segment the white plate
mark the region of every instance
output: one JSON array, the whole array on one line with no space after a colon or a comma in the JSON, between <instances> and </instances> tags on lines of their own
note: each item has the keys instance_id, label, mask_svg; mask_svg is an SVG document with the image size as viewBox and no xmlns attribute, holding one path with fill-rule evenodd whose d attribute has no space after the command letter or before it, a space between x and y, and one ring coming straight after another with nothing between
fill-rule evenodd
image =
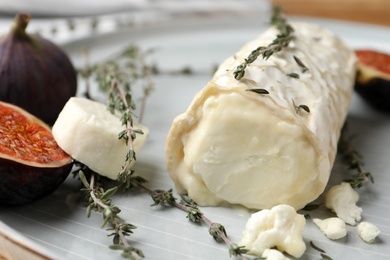
<instances>
[{"instance_id":1,"label":"white plate","mask_svg":"<svg viewBox=\"0 0 390 260\"><path fill-rule=\"evenodd\" d=\"M155 90L148 102L144 123L150 128L150 135L142 151L139 155L135 171L149 180L149 186L154 189L166 189L173 188L173 184L166 172L164 159L165 139L173 118L185 110L195 93L207 83L211 76L212 68L233 53L247 41L259 35L266 27L258 18L233 18L185 20L162 23L140 29L127 29L114 33L94 36L64 45L64 49L70 54L77 67L82 66L81 49L89 48L92 61L101 60L111 56L129 43L135 43L145 49L153 47L158 48L152 59L162 69L180 69L186 66L192 67L197 73L191 76L183 76L161 75L154 78ZM348 227L349 235L340 241L332 241L326 238L309 219L304 231L304 239L308 248L302 259L320 259L320 254L309 245L309 241L313 241L334 259L390 259L390 200L388 196L388 190L390 186L390 175L387 173L390 141L387 134L390 130L390 116L372 110L356 96L354 97L349 119L352 131L359 134L355 146L363 153L366 168L374 175L376 183L359 190L361 198L359 204L363 209L363 219L377 225L382 232L376 243L371 245L366 244L357 236L355 227ZM88 220L86 216L85 204L83 200L77 200L79 192L79 182L70 176L62 186L51 196L26 206L16 207L0 206L0 220L34 242L44 247L62 259L121 259L120 252L108 249L112 237L107 237L108 232L100 227L102 223L102 215L94 212ZM114 203L122 209L121 216L138 227L130 238L131 244L143 251L147 259L229 259L228 249L224 244L216 243L208 233L208 226L193 224L187 220L186 213L174 208L151 207L152 201L148 194L140 192L129 192L114 196ZM311 22L319 23L333 30L353 48L361 48L365 47L390 52L390 29L361 24L312 19ZM240 241L242 232L250 213L235 209L210 207L201 209L211 220L224 225L231 240L236 243ZM329 185L337 183L349 176L342 163L337 160ZM333 216L328 210L321 208L309 214L321 218Z\"/></svg>"}]
</instances>

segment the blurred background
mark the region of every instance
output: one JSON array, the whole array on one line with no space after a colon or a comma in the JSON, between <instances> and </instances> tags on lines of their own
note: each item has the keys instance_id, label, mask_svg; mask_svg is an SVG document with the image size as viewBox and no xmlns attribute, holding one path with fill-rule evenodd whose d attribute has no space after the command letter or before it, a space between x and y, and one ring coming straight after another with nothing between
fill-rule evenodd
<instances>
[{"instance_id":1,"label":"blurred background","mask_svg":"<svg viewBox=\"0 0 390 260\"><path fill-rule=\"evenodd\" d=\"M122 12L140 12L147 16L164 16L168 12L171 14L194 14L203 15L215 12L238 12L245 13L252 12L259 13L269 10L270 5L278 5L284 8L285 12L290 15L319 17L346 20L390 26L390 0L196 0L112 0L108 1L96 0L0 0L0 17L13 16L18 12L28 12L34 16L45 17L64 17L87 16Z\"/></svg>"},{"instance_id":2,"label":"blurred background","mask_svg":"<svg viewBox=\"0 0 390 260\"><path fill-rule=\"evenodd\" d=\"M390 26L390 0L272 0L272 4L281 6L287 14L302 16L307 16L327 18L345 20Z\"/></svg>"}]
</instances>

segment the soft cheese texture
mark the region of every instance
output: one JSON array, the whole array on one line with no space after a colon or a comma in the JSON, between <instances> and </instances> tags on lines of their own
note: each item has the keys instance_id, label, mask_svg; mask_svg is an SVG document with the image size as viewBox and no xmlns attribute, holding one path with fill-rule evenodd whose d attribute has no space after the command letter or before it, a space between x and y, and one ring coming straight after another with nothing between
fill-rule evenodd
<instances>
[{"instance_id":1,"label":"soft cheese texture","mask_svg":"<svg viewBox=\"0 0 390 260\"><path fill-rule=\"evenodd\" d=\"M297 213L294 208L288 205L278 205L269 210L262 210L251 215L251 216L247 222L240 245L244 246L252 254L262 256L266 250L275 247L279 250L297 258L301 257L306 250L306 246L302 238L302 234L306 221L303 215Z\"/></svg>"},{"instance_id":2,"label":"soft cheese texture","mask_svg":"<svg viewBox=\"0 0 390 260\"><path fill-rule=\"evenodd\" d=\"M125 162L125 157L128 152L129 148L126 144L124 139L118 139L118 134L125 129L120 121L119 117L108 111L107 107L103 104L83 98L72 97L65 105L52 128L53 135L59 146L75 159L83 163L96 172L111 179L116 179ZM148 129L141 125L134 124L134 129L140 129L145 133L142 135L137 134L134 143L134 149L136 153L140 150L148 133Z\"/></svg>"},{"instance_id":3,"label":"soft cheese texture","mask_svg":"<svg viewBox=\"0 0 390 260\"><path fill-rule=\"evenodd\" d=\"M334 211L340 219L341 219L346 223L350 225L354 225L361 220L362 209L356 205L359 199L359 194L353 189L349 183L343 182L341 184L332 186L327 193L325 199L325 206Z\"/></svg>"},{"instance_id":4,"label":"soft cheese texture","mask_svg":"<svg viewBox=\"0 0 390 260\"><path fill-rule=\"evenodd\" d=\"M268 46L276 36L277 32L273 27L258 38L250 42L234 55L221 64L211 81L195 96L187 111L175 118L168 136L166 152L168 171L179 193L187 193L196 202L201 205L239 204L254 209L264 209L280 204L288 204L299 210L322 193L327 183L334 161L339 134L348 111L354 81L356 58L352 50L347 47L331 32L318 26L301 23L293 23L295 37L287 48L265 60L260 57L247 68L244 78L238 81L233 76L234 69L255 49L260 46ZM256 88L266 89L270 94L260 95L246 90ZM303 110L297 112L295 107L302 104L309 106L310 114ZM302 68L294 59L295 55L309 70L302 73ZM287 76L290 72L299 74L299 79Z\"/></svg>"},{"instance_id":5,"label":"soft cheese texture","mask_svg":"<svg viewBox=\"0 0 390 260\"><path fill-rule=\"evenodd\" d=\"M266 249L263 253L261 257L268 260L290 260L290 258L286 257L283 253L275 249Z\"/></svg>"},{"instance_id":6,"label":"soft cheese texture","mask_svg":"<svg viewBox=\"0 0 390 260\"><path fill-rule=\"evenodd\" d=\"M362 222L358 224L357 228L357 232L360 238L367 243L374 243L376 238L380 233L380 231L374 224L367 222Z\"/></svg>"},{"instance_id":7,"label":"soft cheese texture","mask_svg":"<svg viewBox=\"0 0 390 260\"><path fill-rule=\"evenodd\" d=\"M333 218L328 218L323 220L316 218L313 219L313 221L327 237L333 240L336 240L345 237L347 234L346 226L345 222L341 219L336 217L331 217Z\"/></svg>"}]
</instances>

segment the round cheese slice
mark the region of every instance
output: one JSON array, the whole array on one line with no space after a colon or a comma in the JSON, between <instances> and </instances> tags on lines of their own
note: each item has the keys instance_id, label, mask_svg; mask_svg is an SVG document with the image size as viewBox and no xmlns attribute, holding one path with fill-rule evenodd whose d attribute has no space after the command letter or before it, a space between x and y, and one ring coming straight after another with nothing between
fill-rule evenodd
<instances>
[{"instance_id":1,"label":"round cheese slice","mask_svg":"<svg viewBox=\"0 0 390 260\"><path fill-rule=\"evenodd\" d=\"M260 57L247 67L243 78L239 80L234 79L234 70L255 49L260 46L267 46L275 39L278 32L272 27L259 37L245 45L242 49L222 63L210 82L195 96L187 111L175 118L167 138L166 149L167 169L175 184L178 193L186 193L199 205L239 204L252 209L262 209L281 204L287 204L299 209L318 197L323 191L328 181L335 158L338 139L349 108L355 75L356 59L354 52L350 49L332 32L316 25L301 23L293 23L294 37L288 46L266 60ZM265 89L270 94L260 94L250 90Z\"/></svg>"},{"instance_id":2,"label":"round cheese slice","mask_svg":"<svg viewBox=\"0 0 390 260\"><path fill-rule=\"evenodd\" d=\"M73 97L68 100L53 126L52 131L54 137L60 147L75 159L84 164L94 171L101 175L115 180L125 163L126 154L128 153L129 148L124 139L119 139L117 135L125 129L121 122L119 117L111 113L104 104L84 98ZM135 123L133 128L142 130L144 134L137 134L133 143L136 154L140 150L145 140L149 130L144 126Z\"/></svg>"}]
</instances>

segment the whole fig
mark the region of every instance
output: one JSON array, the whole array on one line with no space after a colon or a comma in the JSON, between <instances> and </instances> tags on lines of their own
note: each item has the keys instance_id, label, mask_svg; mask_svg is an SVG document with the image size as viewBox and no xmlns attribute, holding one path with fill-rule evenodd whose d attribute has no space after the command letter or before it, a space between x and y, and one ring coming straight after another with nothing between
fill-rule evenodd
<instances>
[{"instance_id":1,"label":"whole fig","mask_svg":"<svg viewBox=\"0 0 390 260\"><path fill-rule=\"evenodd\" d=\"M25 30L30 20L29 14L17 14L15 18L13 26L8 34L0 39L0 100L11 103L23 108L48 124L52 125L65 104L71 96L75 96L77 89L77 74L69 58L66 53L53 43L35 34L27 34Z\"/></svg>"}]
</instances>

